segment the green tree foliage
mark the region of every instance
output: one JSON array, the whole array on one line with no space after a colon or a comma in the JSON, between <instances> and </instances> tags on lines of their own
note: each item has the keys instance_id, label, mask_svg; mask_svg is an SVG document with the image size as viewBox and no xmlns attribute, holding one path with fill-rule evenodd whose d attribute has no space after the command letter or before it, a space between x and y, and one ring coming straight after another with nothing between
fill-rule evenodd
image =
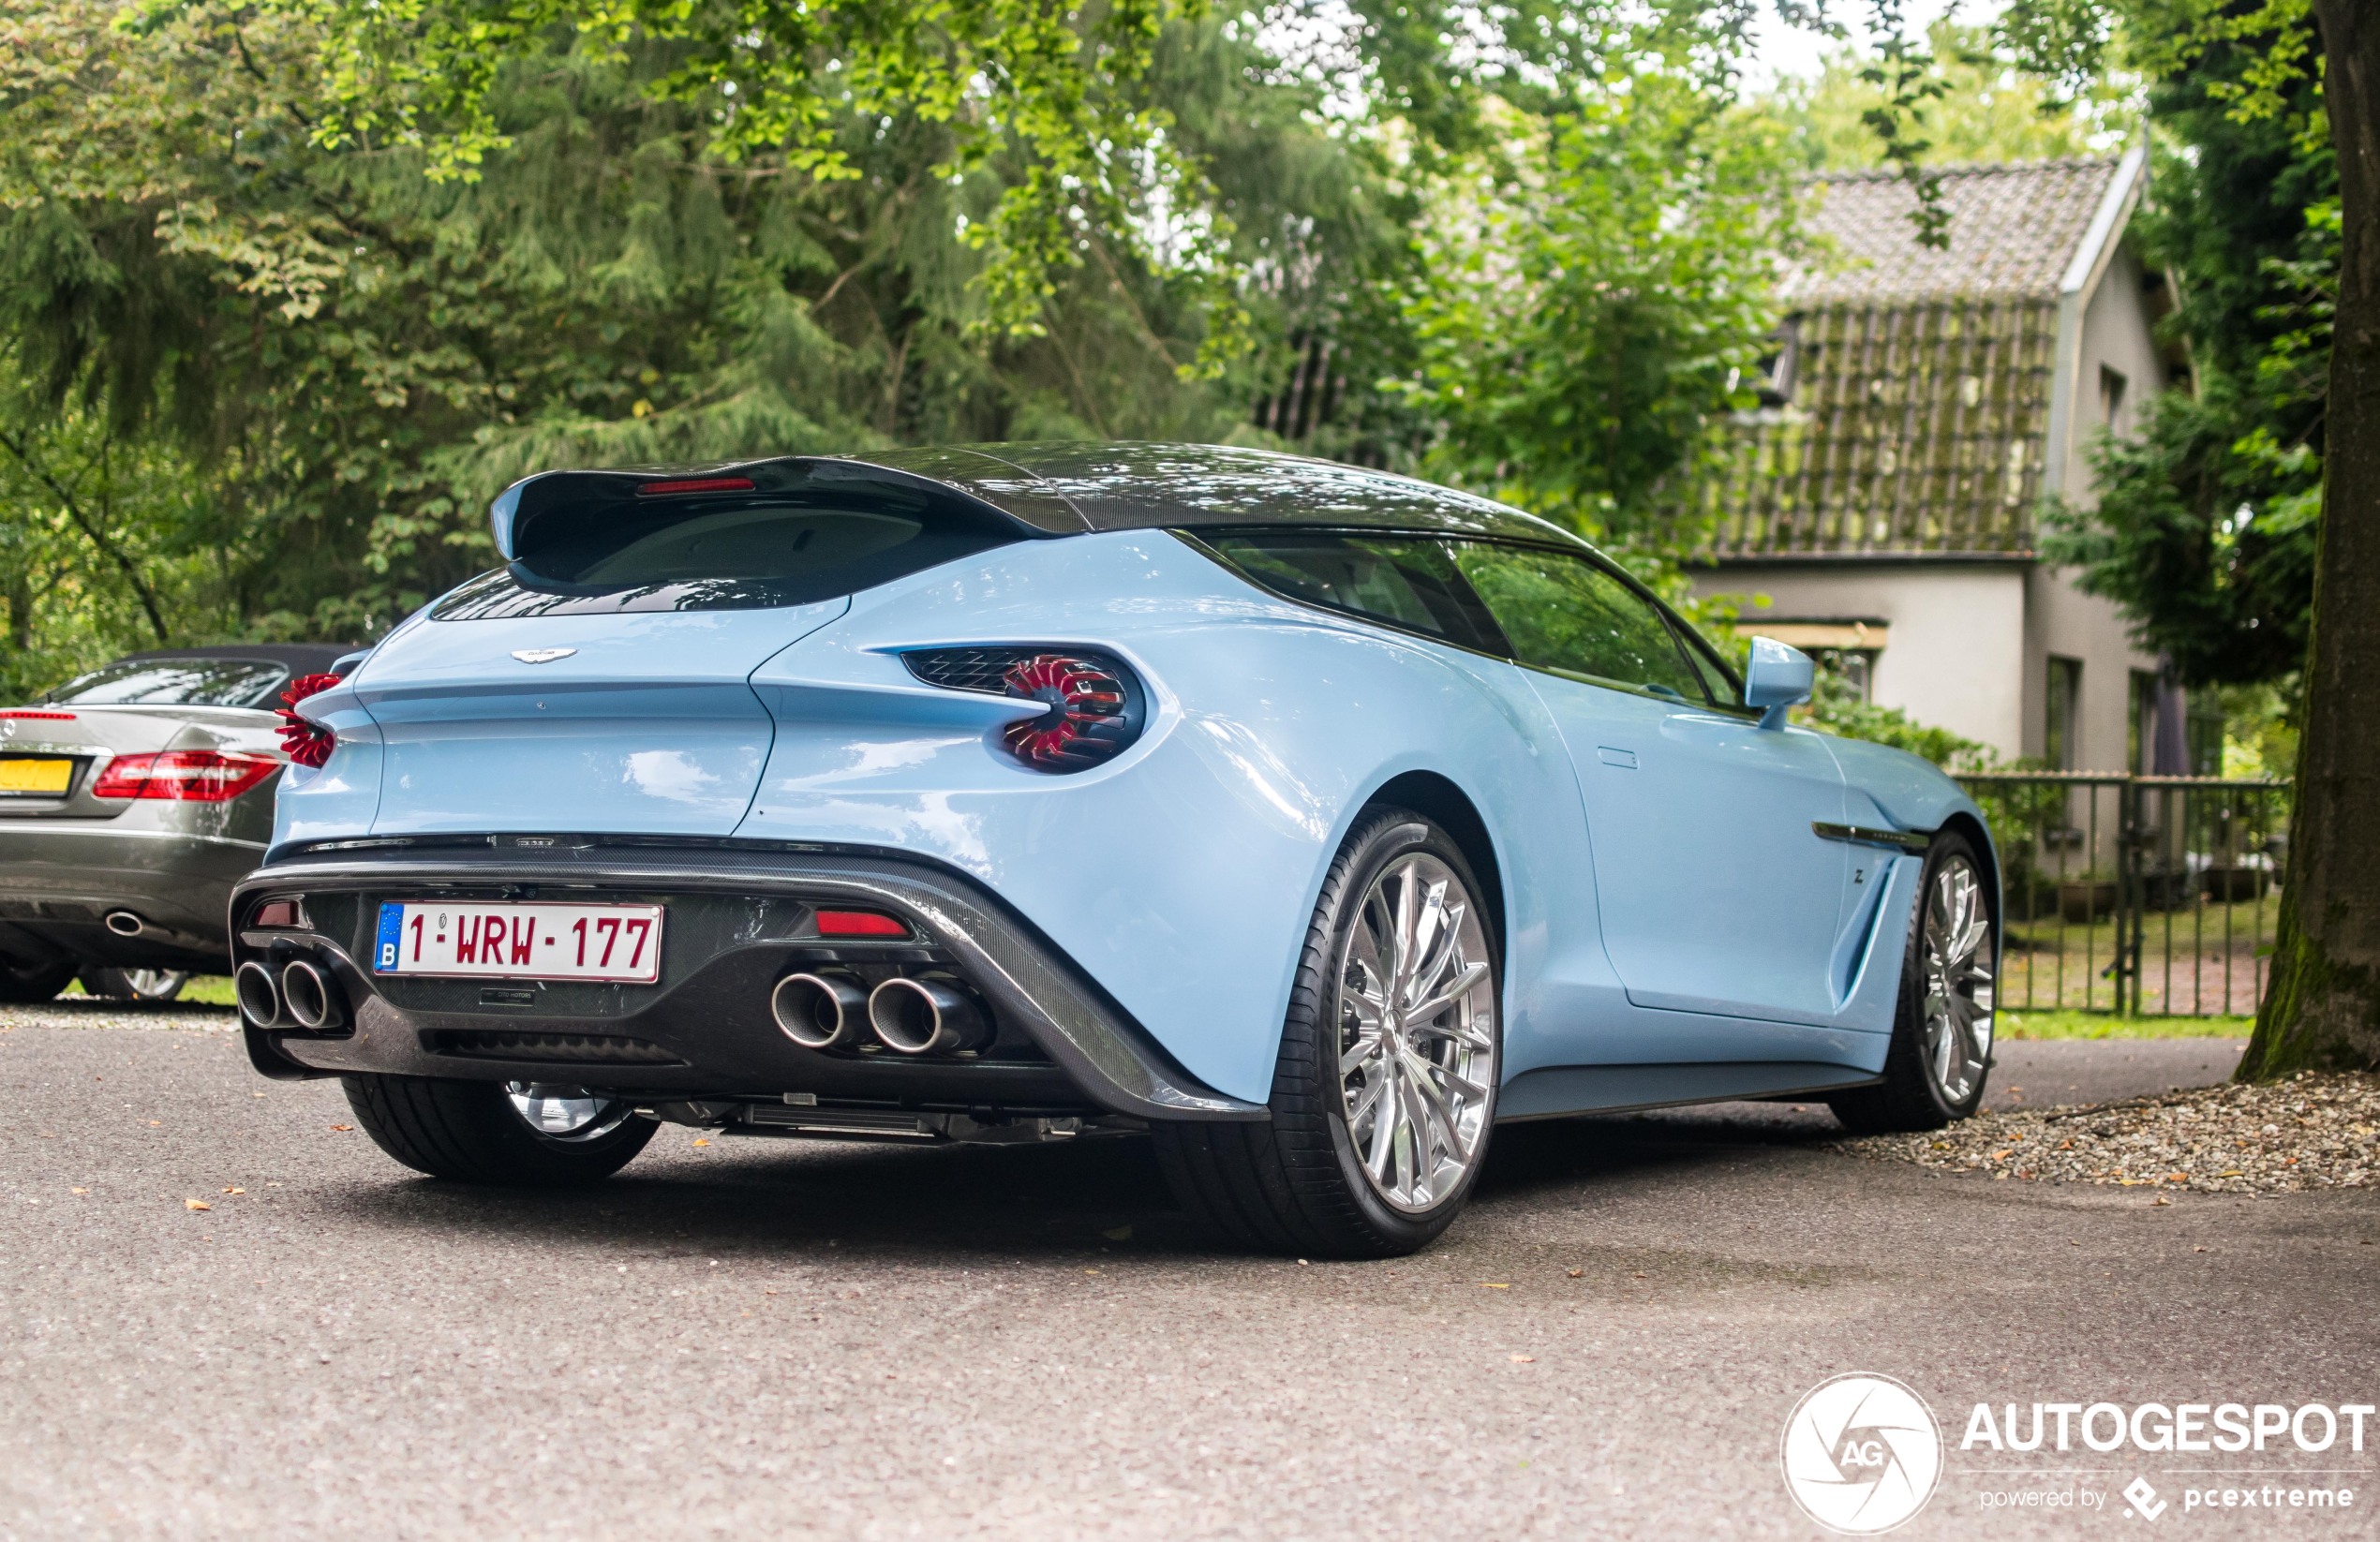
<instances>
[{"instance_id":1,"label":"green tree foliage","mask_svg":"<svg viewBox=\"0 0 2380 1542\"><path fill-rule=\"evenodd\" d=\"M1792 165L1775 124L1716 100L1687 73L1647 59L1544 117L1490 116L1499 137L1449 169L1422 219L1423 271L1404 299L1421 356L1409 391L1445 431L1427 462L1437 475L1486 490L1608 543L1657 555L1686 550L1693 536L1671 521L1675 487L1709 450L1716 415L1751 402L1746 381L1777 321L1771 295L1780 264L1794 251Z\"/></svg>"},{"instance_id":2,"label":"green tree foliage","mask_svg":"<svg viewBox=\"0 0 2380 1542\"><path fill-rule=\"evenodd\" d=\"M2094 511L2055 512L2047 550L2081 570L2084 586L2117 600L2146 645L2171 656L2188 684L2212 686L2276 681L2294 675L2305 657L2319 523L2330 304L2341 237L2337 178L2328 143L2313 131L2322 107L2316 82L2299 77L2278 115L2242 119L2238 105L2274 40L2226 37L2201 52L2188 71L2156 82L2150 102L2161 131L2153 204L2135 219L2146 257L2174 276L2180 304L2165 325L2187 347L2194 386L2148 402L2137 439L2102 442L2093 452L2102 494Z\"/></svg>"},{"instance_id":3,"label":"green tree foliage","mask_svg":"<svg viewBox=\"0 0 2380 1542\"><path fill-rule=\"evenodd\" d=\"M983 5L717 8L424 0L0 0L0 422L15 500L0 518L23 576L0 591L12 679L162 638L368 637L488 560L480 511L508 480L556 462L649 462L1015 437L1272 440L1250 411L1326 358L1332 413L1295 426L1296 448L1438 474L1508 494L1624 546L1650 572L1692 536L1662 513L1769 327L1768 282L1792 245L1791 155L1772 123L1733 102L1742 7L1544 0L1500 7L1364 4L1227 14L1132 2L1066 13ZM1277 48L1286 20L1321 40L1305 59Z\"/></svg>"},{"instance_id":4,"label":"green tree foliage","mask_svg":"<svg viewBox=\"0 0 2380 1542\"><path fill-rule=\"evenodd\" d=\"M985 256L966 240L1022 172L1000 153L953 181L951 132L923 115L845 124L846 176L819 179L790 156L709 155L713 125L655 86L673 68L666 50L643 44L623 62L561 36L543 56L508 66L491 100L500 140L469 178L438 178L428 151L326 144L319 129L320 29L285 12L186 8L131 32L98 0L0 4L20 47L0 59L0 268L10 431L37 432L64 407L184 475L182 504L204 512L215 565L203 596L167 585L166 629L177 642L212 634L367 636L487 560L480 511L508 480L555 461L642 462L1012 437L1230 437L1284 348L1246 354L1220 382L1184 378L1209 334L1208 275L1182 189L1152 174L1120 229L1084 224L1030 334L986 328ZM1199 158L1248 285L1245 304L1274 338L1378 312L1382 278L1407 262L1404 201L1376 157L1319 124L1313 87L1268 80L1251 46L1214 22L1168 28L1149 74L1177 144ZM165 584L138 562L129 572L92 547L80 593ZM130 542L152 566L201 531L181 515L168 535ZM11 605L25 648L46 613Z\"/></svg>"},{"instance_id":5,"label":"green tree foliage","mask_svg":"<svg viewBox=\"0 0 2380 1542\"><path fill-rule=\"evenodd\" d=\"M1926 79L1941 88L1913 107L1908 130L1926 166L2062 157L2104 153L2136 129L2136 118L2123 80L2093 76L2078 97L2062 99L2045 83L2021 71L2007 52L1995 46L1990 28L1942 19L1928 29ZM1885 142L1876 134L1871 115L1888 107L1888 87L1868 78L1879 64L1874 54L1848 46L1830 53L1815 80L1787 82L1766 105L1792 130L1797 152L1811 170L1857 170L1885 164Z\"/></svg>"}]
</instances>

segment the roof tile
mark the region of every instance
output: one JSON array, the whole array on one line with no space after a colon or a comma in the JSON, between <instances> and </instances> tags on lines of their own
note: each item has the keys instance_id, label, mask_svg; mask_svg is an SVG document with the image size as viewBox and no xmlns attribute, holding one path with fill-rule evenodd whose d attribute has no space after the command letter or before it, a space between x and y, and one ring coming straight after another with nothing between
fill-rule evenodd
<instances>
[{"instance_id":1,"label":"roof tile","mask_svg":"<svg viewBox=\"0 0 2380 1542\"><path fill-rule=\"evenodd\" d=\"M1896 171L1830 174L1815 179L1820 200L1809 224L1816 232L1832 240L1843 259L1838 264L1822 264L1788 278L1784 295L1794 305L1964 297L2052 298L2120 165L2116 156L1941 168L1943 200L1950 218L1948 249L1921 245L1910 216L1916 207L1915 192Z\"/></svg>"}]
</instances>

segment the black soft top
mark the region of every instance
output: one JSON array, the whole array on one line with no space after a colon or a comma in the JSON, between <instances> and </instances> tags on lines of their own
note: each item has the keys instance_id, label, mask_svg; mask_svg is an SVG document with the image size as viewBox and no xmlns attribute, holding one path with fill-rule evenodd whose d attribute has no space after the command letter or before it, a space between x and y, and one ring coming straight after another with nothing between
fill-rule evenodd
<instances>
[{"instance_id":1,"label":"black soft top","mask_svg":"<svg viewBox=\"0 0 2380 1542\"><path fill-rule=\"evenodd\" d=\"M493 510L497 544L508 558L517 556L515 537L542 514L563 507L632 503L639 484L760 474L764 483L792 473L803 480L875 472L888 481L946 489L1013 520L1019 535L1048 537L1138 528L1272 526L1407 530L1584 545L1556 526L1492 500L1414 479L1319 459L1230 446L1120 442L1014 442L966 446L885 450L826 457L773 457L705 466L547 472L527 479L500 496Z\"/></svg>"}]
</instances>

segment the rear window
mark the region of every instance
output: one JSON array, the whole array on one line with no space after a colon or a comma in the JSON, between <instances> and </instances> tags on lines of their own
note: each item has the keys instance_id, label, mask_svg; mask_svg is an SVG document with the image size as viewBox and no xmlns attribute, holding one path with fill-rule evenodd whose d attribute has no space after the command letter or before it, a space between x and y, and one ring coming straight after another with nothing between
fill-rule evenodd
<instances>
[{"instance_id":1,"label":"rear window","mask_svg":"<svg viewBox=\"0 0 2380 1542\"><path fill-rule=\"evenodd\" d=\"M906 485L840 477L796 478L787 485L725 495L599 497L546 509L520 528L517 558L505 569L469 583L438 605L435 619L462 620L571 613L722 610L799 605L844 596L1019 540L1019 528L999 515L958 498Z\"/></svg>"},{"instance_id":2,"label":"rear window","mask_svg":"<svg viewBox=\"0 0 2380 1542\"><path fill-rule=\"evenodd\" d=\"M262 660L194 659L122 660L77 677L49 693L45 700L53 704L259 707L270 707L290 676L283 665Z\"/></svg>"},{"instance_id":3,"label":"rear window","mask_svg":"<svg viewBox=\"0 0 2380 1542\"><path fill-rule=\"evenodd\" d=\"M1332 533L1292 529L1246 532L1198 532L1206 541L1250 578L1288 598L1380 621L1481 651L1501 651L1495 625L1463 579L1443 542L1425 537Z\"/></svg>"}]
</instances>

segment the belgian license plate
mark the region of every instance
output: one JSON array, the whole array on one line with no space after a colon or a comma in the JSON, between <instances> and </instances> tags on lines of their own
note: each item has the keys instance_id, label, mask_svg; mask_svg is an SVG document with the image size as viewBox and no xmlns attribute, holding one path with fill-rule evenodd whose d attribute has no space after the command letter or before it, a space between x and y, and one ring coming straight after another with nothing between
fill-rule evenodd
<instances>
[{"instance_id":1,"label":"belgian license plate","mask_svg":"<svg viewBox=\"0 0 2380 1542\"><path fill-rule=\"evenodd\" d=\"M74 764L72 759L17 758L0 759L0 795L64 796L70 785Z\"/></svg>"},{"instance_id":2,"label":"belgian license plate","mask_svg":"<svg viewBox=\"0 0 2380 1542\"><path fill-rule=\"evenodd\" d=\"M662 906L531 902L391 902L379 906L373 966L375 973L653 983L658 977L663 915Z\"/></svg>"}]
</instances>

